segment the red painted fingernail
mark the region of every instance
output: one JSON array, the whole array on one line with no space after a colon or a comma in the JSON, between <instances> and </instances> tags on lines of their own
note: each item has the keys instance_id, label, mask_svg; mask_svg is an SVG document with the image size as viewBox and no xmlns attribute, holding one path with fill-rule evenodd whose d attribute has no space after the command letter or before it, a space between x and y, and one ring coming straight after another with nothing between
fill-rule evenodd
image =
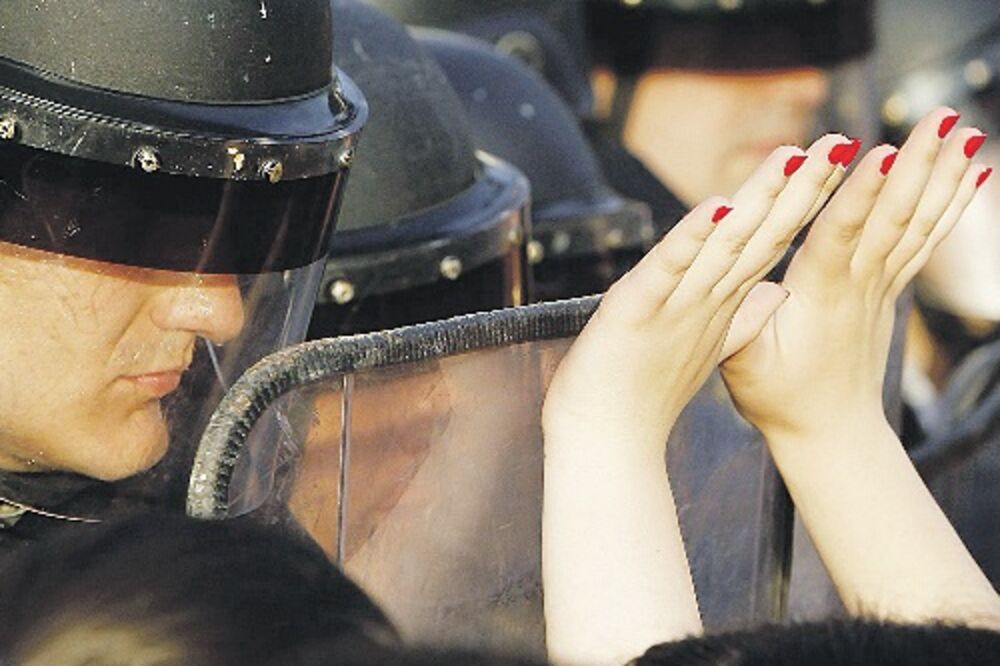
<instances>
[{"instance_id":1,"label":"red painted fingernail","mask_svg":"<svg viewBox=\"0 0 1000 666\"><path fill-rule=\"evenodd\" d=\"M720 206L715 212L712 218L712 223L717 223L719 222L732 212L733 208L728 206Z\"/></svg>"},{"instance_id":2,"label":"red painted fingernail","mask_svg":"<svg viewBox=\"0 0 1000 666\"><path fill-rule=\"evenodd\" d=\"M960 118L959 112L944 118L939 125L938 136L943 139L954 127Z\"/></svg>"},{"instance_id":3,"label":"red painted fingernail","mask_svg":"<svg viewBox=\"0 0 1000 666\"><path fill-rule=\"evenodd\" d=\"M846 147L851 144L837 144L829 151L828 158L831 164L835 165L839 164L843 156Z\"/></svg>"},{"instance_id":4,"label":"red painted fingernail","mask_svg":"<svg viewBox=\"0 0 1000 666\"><path fill-rule=\"evenodd\" d=\"M847 167L855 158L861 147L862 143L860 139L852 139L850 142L838 144L831 149L828 158L831 164Z\"/></svg>"},{"instance_id":5,"label":"red painted fingernail","mask_svg":"<svg viewBox=\"0 0 1000 666\"><path fill-rule=\"evenodd\" d=\"M880 171L884 176L888 174L893 166L895 162L898 155L898 151L894 151L889 154L883 159L881 164Z\"/></svg>"},{"instance_id":6,"label":"red painted fingernail","mask_svg":"<svg viewBox=\"0 0 1000 666\"><path fill-rule=\"evenodd\" d=\"M993 168L990 167L983 170L977 179L976 183L976 187L979 188L989 179L993 172Z\"/></svg>"},{"instance_id":7,"label":"red painted fingernail","mask_svg":"<svg viewBox=\"0 0 1000 666\"><path fill-rule=\"evenodd\" d=\"M784 175L787 177L791 176L800 169L807 159L807 155L794 155L786 163L784 171Z\"/></svg>"},{"instance_id":8,"label":"red painted fingernail","mask_svg":"<svg viewBox=\"0 0 1000 666\"><path fill-rule=\"evenodd\" d=\"M971 159L978 151L982 146L987 138L985 134L980 134L967 139L964 149L966 157Z\"/></svg>"}]
</instances>

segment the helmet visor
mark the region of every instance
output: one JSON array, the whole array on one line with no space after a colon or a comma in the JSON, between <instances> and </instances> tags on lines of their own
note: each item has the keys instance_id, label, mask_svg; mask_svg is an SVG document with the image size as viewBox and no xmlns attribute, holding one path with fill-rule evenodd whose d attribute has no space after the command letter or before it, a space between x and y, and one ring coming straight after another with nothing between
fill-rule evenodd
<instances>
[{"instance_id":1,"label":"helmet visor","mask_svg":"<svg viewBox=\"0 0 1000 666\"><path fill-rule=\"evenodd\" d=\"M341 191L344 171L312 178L276 182L199 178L158 173L55 154L7 142L0 144L0 241L54 253L101 262L156 269L217 274L248 274L299 268L318 260L327 246Z\"/></svg>"}]
</instances>

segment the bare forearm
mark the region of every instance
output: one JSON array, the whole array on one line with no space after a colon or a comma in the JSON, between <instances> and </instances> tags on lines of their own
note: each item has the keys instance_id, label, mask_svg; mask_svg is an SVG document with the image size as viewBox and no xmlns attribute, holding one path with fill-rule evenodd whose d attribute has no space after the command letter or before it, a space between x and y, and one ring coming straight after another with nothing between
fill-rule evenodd
<instances>
[{"instance_id":1,"label":"bare forearm","mask_svg":"<svg viewBox=\"0 0 1000 666\"><path fill-rule=\"evenodd\" d=\"M543 573L547 635L550 656L560 663L622 663L639 655L654 644L701 632L701 623L664 462L665 435L650 432L625 434L608 428L607 432L577 423L570 427L546 429L545 489L543 523Z\"/></svg>"},{"instance_id":2,"label":"bare forearm","mask_svg":"<svg viewBox=\"0 0 1000 666\"><path fill-rule=\"evenodd\" d=\"M839 423L801 435L767 435L768 444L804 522L848 610L854 614L868 614L906 622L946 621L1000 627L1000 603L993 589L930 494L910 462L895 433L882 416L854 419L845 414Z\"/></svg>"}]
</instances>

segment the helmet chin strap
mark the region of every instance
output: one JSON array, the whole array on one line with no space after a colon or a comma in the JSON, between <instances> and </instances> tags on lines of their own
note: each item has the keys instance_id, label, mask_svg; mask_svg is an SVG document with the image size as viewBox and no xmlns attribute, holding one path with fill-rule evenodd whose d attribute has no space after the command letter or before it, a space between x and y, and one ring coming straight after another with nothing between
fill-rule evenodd
<instances>
[{"instance_id":1,"label":"helmet chin strap","mask_svg":"<svg viewBox=\"0 0 1000 666\"><path fill-rule=\"evenodd\" d=\"M70 516L52 512L0 496L0 526L5 527L11 527L25 514L32 514L61 521L91 524L103 522L98 519L79 516Z\"/></svg>"},{"instance_id":2,"label":"helmet chin strap","mask_svg":"<svg viewBox=\"0 0 1000 666\"><path fill-rule=\"evenodd\" d=\"M618 74L609 116L607 121L608 125L608 130L614 138L621 140L624 134L629 112L636 92L640 74Z\"/></svg>"}]
</instances>

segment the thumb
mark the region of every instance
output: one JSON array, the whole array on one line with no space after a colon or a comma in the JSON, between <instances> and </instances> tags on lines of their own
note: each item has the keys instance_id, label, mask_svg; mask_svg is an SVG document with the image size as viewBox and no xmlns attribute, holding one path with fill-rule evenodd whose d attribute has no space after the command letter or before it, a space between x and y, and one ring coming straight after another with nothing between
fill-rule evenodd
<instances>
[{"instance_id":1,"label":"thumb","mask_svg":"<svg viewBox=\"0 0 1000 666\"><path fill-rule=\"evenodd\" d=\"M789 292L783 287L775 283L763 281L754 286L744 299L734 315L721 351L720 364L754 341L775 312L789 296Z\"/></svg>"}]
</instances>

